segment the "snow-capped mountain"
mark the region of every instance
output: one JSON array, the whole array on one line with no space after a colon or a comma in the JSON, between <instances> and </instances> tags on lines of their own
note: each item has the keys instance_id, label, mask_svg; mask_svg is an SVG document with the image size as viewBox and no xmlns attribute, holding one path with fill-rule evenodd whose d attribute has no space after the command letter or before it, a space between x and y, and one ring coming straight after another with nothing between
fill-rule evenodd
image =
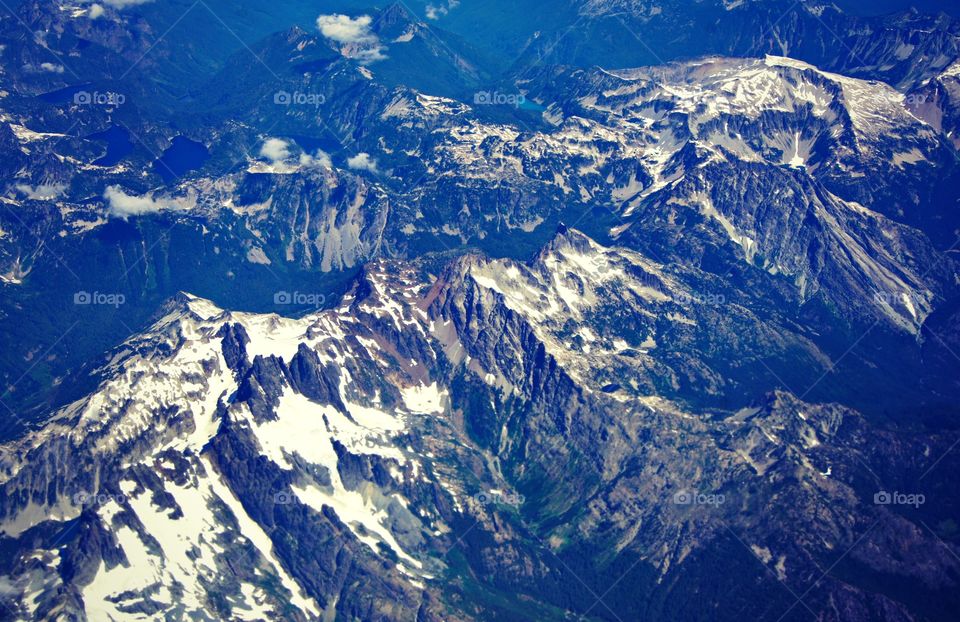
<instances>
[{"instance_id":1,"label":"snow-capped mountain","mask_svg":"<svg viewBox=\"0 0 960 622\"><path fill-rule=\"evenodd\" d=\"M537 58L548 58L551 64L600 65L611 68L658 64L705 55L752 56L767 54L792 57L847 75L881 80L907 89L944 70L957 55L960 32L956 19L944 13L926 14L912 10L881 16L866 16L845 12L834 3L817 0L696 0L574 0L568 4L576 19L572 28L569 20L530 37L518 67L525 68L535 64Z\"/></svg>"},{"instance_id":2,"label":"snow-capped mountain","mask_svg":"<svg viewBox=\"0 0 960 622\"><path fill-rule=\"evenodd\" d=\"M248 153L246 171L188 181L162 194L130 186L124 165L104 169L102 175L119 183L110 201L88 195L92 189L72 186L87 165L73 157L57 156L58 173L44 165L42 175L28 174L6 201L41 200L45 188L69 205L49 225L72 235L99 227L116 213L113 198L148 199L152 208L208 218L207 228L232 226L237 217L251 234L237 254L253 262L290 261L327 271L348 268L385 252L415 254L411 234L445 235L468 243L507 229L531 231L573 209L602 205L618 219L606 234L629 241L633 225L683 207L698 212L742 260L794 282L802 302L822 291L833 304L840 303L824 282L833 278L844 292L855 286L861 299L876 297L892 301L877 311L913 332L953 281L933 247L947 242L956 226L956 214L933 207L957 169L953 151L939 131L912 114L905 97L886 85L842 77L787 59L769 57L761 62L717 59L635 72L553 72L527 83L528 96L545 106L546 127L532 132L521 125L490 123L465 104L372 83L354 70L324 82L350 81L337 87L304 82L286 87L302 93L319 86L339 131L351 133L369 125L380 129L366 156L380 163L375 175L346 171L348 162L322 162L292 139L283 140L285 161L264 162ZM10 281L22 278L35 235L22 232L7 239L5 274ZM63 142L62 134L39 135L10 121L23 153ZM361 89L365 118L344 124L337 108L358 100L355 92L347 100L336 89ZM753 187L725 187L738 178ZM417 177L407 189L400 177ZM925 269L900 270L914 262ZM69 204L79 191L84 203ZM726 200L725 192L741 199L736 203Z\"/></svg>"},{"instance_id":3,"label":"snow-capped mountain","mask_svg":"<svg viewBox=\"0 0 960 622\"><path fill-rule=\"evenodd\" d=\"M693 295L737 300L754 314L804 326L802 351L838 356L875 321L895 339L905 339L909 365L925 365L917 343L925 320L955 297L955 266L947 250L957 229L956 154L947 134L914 108L915 99L879 82L844 77L787 58L741 59L714 58L637 70L545 68L517 82L518 94L535 116L496 119L483 98L462 102L380 82L377 64L364 66L340 56L315 35L295 28L270 38L250 53L238 53L203 94L203 113L181 117L179 130L134 122L136 100L116 106L87 106L72 100L48 105L57 131L39 131L26 99L7 98L4 122L12 180L3 199L2 273L7 286L26 292L6 313L11 317L30 317L48 298L29 294L64 264L74 266L71 288L57 295L67 305L76 291L121 291L131 304L115 309L125 328L143 324L164 297L185 286L208 297L226 296L251 309L271 307L275 291L301 289L332 299L359 265L378 257L411 257L468 245L518 258L543 243L561 219L576 223L596 237L681 268ZM156 155L177 151L178 141L197 145L211 156L169 183ZM812 383L827 368L821 355L810 355L800 367L766 362L790 385ZM276 94L311 94L314 106L276 104ZM757 387L716 371L743 401ZM726 395L715 383L683 385L699 395ZM71 343L72 356L92 356L105 342L101 336L86 351ZM79 138L68 131L74 114L90 133ZM8 372L11 382L33 367L29 360ZM335 136L352 138L337 152ZM529 240L514 248L502 238ZM24 339L14 325L9 339ZM863 368L878 367L869 354ZM271 73L265 62L287 69ZM317 271L331 276L318 283Z\"/></svg>"},{"instance_id":4,"label":"snow-capped mountain","mask_svg":"<svg viewBox=\"0 0 960 622\"><path fill-rule=\"evenodd\" d=\"M751 573L773 572L788 585L799 584L836 550L845 548L871 523L869 554L857 553L856 560L880 575L895 573L923 593L947 591L958 564L929 533L868 497L872 469L892 460L906 475L923 466L916 450L937 454L953 441L950 436L883 436L842 406L805 404L786 394L772 394L753 408L728 413L691 411L659 394L653 385L664 364L655 353L672 342L671 333L701 322L689 292L650 260L630 251L604 248L576 231L562 231L529 263L462 257L434 277L415 264L373 262L337 307L298 319L230 312L185 293L171 302L148 331L130 338L100 369L101 382L91 394L62 409L43 429L3 448L3 531L12 549L2 573L19 619L119 619L129 615L250 619L473 619L477 599L503 581L516 582L516 598L533 598L543 607L580 609L542 586L574 587L562 569L584 546L607 551L580 563L606 569L619 558L641 567L622 590L643 590L693 579L714 554L752 561ZM863 582L833 580L812 606L857 611L924 611L923 603L886 600ZM908 530L913 557L894 557L879 545L890 533ZM670 598L653 607L674 616L681 604ZM727 550L731 533L744 540L741 550ZM767 507L765 514L743 515L747 505ZM816 521L796 521L797 512L819 515Z\"/></svg>"}]
</instances>

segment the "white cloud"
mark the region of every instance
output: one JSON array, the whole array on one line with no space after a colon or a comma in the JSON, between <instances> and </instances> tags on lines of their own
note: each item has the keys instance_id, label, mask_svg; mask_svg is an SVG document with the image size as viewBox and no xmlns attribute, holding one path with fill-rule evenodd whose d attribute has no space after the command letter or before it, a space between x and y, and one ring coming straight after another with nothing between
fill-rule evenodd
<instances>
[{"instance_id":1,"label":"white cloud","mask_svg":"<svg viewBox=\"0 0 960 622\"><path fill-rule=\"evenodd\" d=\"M291 158L291 154L290 150L291 142L277 138L270 138L265 141L260 150L260 156L269 160L273 163L283 162Z\"/></svg>"},{"instance_id":2,"label":"white cloud","mask_svg":"<svg viewBox=\"0 0 960 622\"><path fill-rule=\"evenodd\" d=\"M299 149L293 142L278 138L267 138L260 149L259 155L266 160L268 164L255 164L250 170L258 172L266 172L280 174L286 174L293 173L300 169L313 168L333 168L331 157L322 150L317 150L312 154L302 150L297 157L296 153Z\"/></svg>"},{"instance_id":3,"label":"white cloud","mask_svg":"<svg viewBox=\"0 0 960 622\"><path fill-rule=\"evenodd\" d=\"M61 74L64 73L64 67L61 65L48 62L45 62L40 64L40 70L45 72Z\"/></svg>"},{"instance_id":4,"label":"white cloud","mask_svg":"<svg viewBox=\"0 0 960 622\"><path fill-rule=\"evenodd\" d=\"M26 184L18 184L14 187L29 199L34 200L48 201L58 198L64 194L67 188L66 184L42 184L35 186L30 186Z\"/></svg>"},{"instance_id":5,"label":"white cloud","mask_svg":"<svg viewBox=\"0 0 960 622\"><path fill-rule=\"evenodd\" d=\"M87 11L87 17L92 20L96 20L105 15L105 10L104 5L113 9L120 11L129 7L139 6L153 2L155 0L80 0L81 3L90 5Z\"/></svg>"},{"instance_id":6,"label":"white cloud","mask_svg":"<svg viewBox=\"0 0 960 622\"><path fill-rule=\"evenodd\" d=\"M436 5L432 4L428 4L426 8L426 17L432 20L436 20L443 16L447 15L452 10L458 7L461 1L457 0L448 0L447 4L442 4Z\"/></svg>"},{"instance_id":7,"label":"white cloud","mask_svg":"<svg viewBox=\"0 0 960 622\"><path fill-rule=\"evenodd\" d=\"M322 150L318 150L312 155L305 152L300 155L299 161L302 167L309 168L309 167L332 168L332 161L329 155Z\"/></svg>"},{"instance_id":8,"label":"white cloud","mask_svg":"<svg viewBox=\"0 0 960 622\"><path fill-rule=\"evenodd\" d=\"M377 37L371 32L372 17L368 15L362 15L356 18L352 18L346 15L338 14L322 15L317 18L317 26L325 37L341 43L359 43L376 41Z\"/></svg>"},{"instance_id":9,"label":"white cloud","mask_svg":"<svg viewBox=\"0 0 960 622\"><path fill-rule=\"evenodd\" d=\"M368 64L389 58L384 53L385 48L382 46L378 46L378 47L359 49L346 54L347 57L357 60L362 64Z\"/></svg>"},{"instance_id":10,"label":"white cloud","mask_svg":"<svg viewBox=\"0 0 960 622\"><path fill-rule=\"evenodd\" d=\"M377 161L371 157L367 152L361 152L347 160L347 164L350 169L357 170L364 170L375 174L379 173Z\"/></svg>"},{"instance_id":11,"label":"white cloud","mask_svg":"<svg viewBox=\"0 0 960 622\"><path fill-rule=\"evenodd\" d=\"M151 2L154 0L102 0L103 4L107 5L118 10L121 10L127 7L146 4Z\"/></svg>"},{"instance_id":12,"label":"white cloud","mask_svg":"<svg viewBox=\"0 0 960 622\"><path fill-rule=\"evenodd\" d=\"M372 30L373 18L368 15L361 15L355 18L340 14L320 15L317 19L317 26L323 36L330 40L341 44L341 53L346 57L355 59L363 64L367 64L388 58L384 53L385 49L378 37Z\"/></svg>"},{"instance_id":13,"label":"white cloud","mask_svg":"<svg viewBox=\"0 0 960 622\"><path fill-rule=\"evenodd\" d=\"M180 199L162 198L157 199L150 194L142 196L129 195L117 186L108 186L103 195L108 203L108 214L125 220L129 217L159 212L160 210L188 209L196 205L196 195L192 191L188 197Z\"/></svg>"}]
</instances>

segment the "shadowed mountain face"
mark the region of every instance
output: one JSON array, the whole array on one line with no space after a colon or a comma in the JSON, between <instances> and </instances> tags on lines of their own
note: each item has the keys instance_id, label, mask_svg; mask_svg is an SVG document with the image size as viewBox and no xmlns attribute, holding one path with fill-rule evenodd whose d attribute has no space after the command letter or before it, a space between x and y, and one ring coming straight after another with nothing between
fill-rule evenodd
<instances>
[{"instance_id":1,"label":"shadowed mountain face","mask_svg":"<svg viewBox=\"0 0 960 622\"><path fill-rule=\"evenodd\" d=\"M232 619L263 620L951 620L958 607L958 506L950 487L958 475L960 160L960 23L946 13L757 0L367 3L88 2L35 0L4 8L0 28L0 395L0 620Z\"/></svg>"}]
</instances>

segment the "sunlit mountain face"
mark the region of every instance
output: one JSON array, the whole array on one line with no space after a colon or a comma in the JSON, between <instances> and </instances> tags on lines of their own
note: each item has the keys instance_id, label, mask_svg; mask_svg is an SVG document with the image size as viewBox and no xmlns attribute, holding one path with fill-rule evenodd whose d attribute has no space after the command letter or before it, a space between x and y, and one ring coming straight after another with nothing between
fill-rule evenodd
<instances>
[{"instance_id":1,"label":"sunlit mountain face","mask_svg":"<svg viewBox=\"0 0 960 622\"><path fill-rule=\"evenodd\" d=\"M960 20L955 3L782 0L453 0L411 1L31 0L0 6L0 620L587 621L949 621L960 612L960 132Z\"/></svg>"}]
</instances>

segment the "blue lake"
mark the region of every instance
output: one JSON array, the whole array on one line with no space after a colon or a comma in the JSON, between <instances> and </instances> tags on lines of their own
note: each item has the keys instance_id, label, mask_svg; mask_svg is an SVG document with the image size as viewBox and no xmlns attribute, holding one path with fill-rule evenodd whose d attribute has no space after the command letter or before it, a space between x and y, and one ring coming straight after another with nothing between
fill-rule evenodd
<instances>
[{"instance_id":1,"label":"blue lake","mask_svg":"<svg viewBox=\"0 0 960 622\"><path fill-rule=\"evenodd\" d=\"M107 130L89 135L85 139L105 143L107 147L107 151L105 155L93 162L94 165L107 167L114 166L130 154L134 149L134 144L130 139L130 133L125 129L118 126L112 126Z\"/></svg>"},{"instance_id":2,"label":"blue lake","mask_svg":"<svg viewBox=\"0 0 960 622\"><path fill-rule=\"evenodd\" d=\"M199 169L210 156L208 149L201 143L194 141L182 136L177 136L173 140L171 145L153 165L154 171L162 177L165 182L171 182L191 171Z\"/></svg>"}]
</instances>

